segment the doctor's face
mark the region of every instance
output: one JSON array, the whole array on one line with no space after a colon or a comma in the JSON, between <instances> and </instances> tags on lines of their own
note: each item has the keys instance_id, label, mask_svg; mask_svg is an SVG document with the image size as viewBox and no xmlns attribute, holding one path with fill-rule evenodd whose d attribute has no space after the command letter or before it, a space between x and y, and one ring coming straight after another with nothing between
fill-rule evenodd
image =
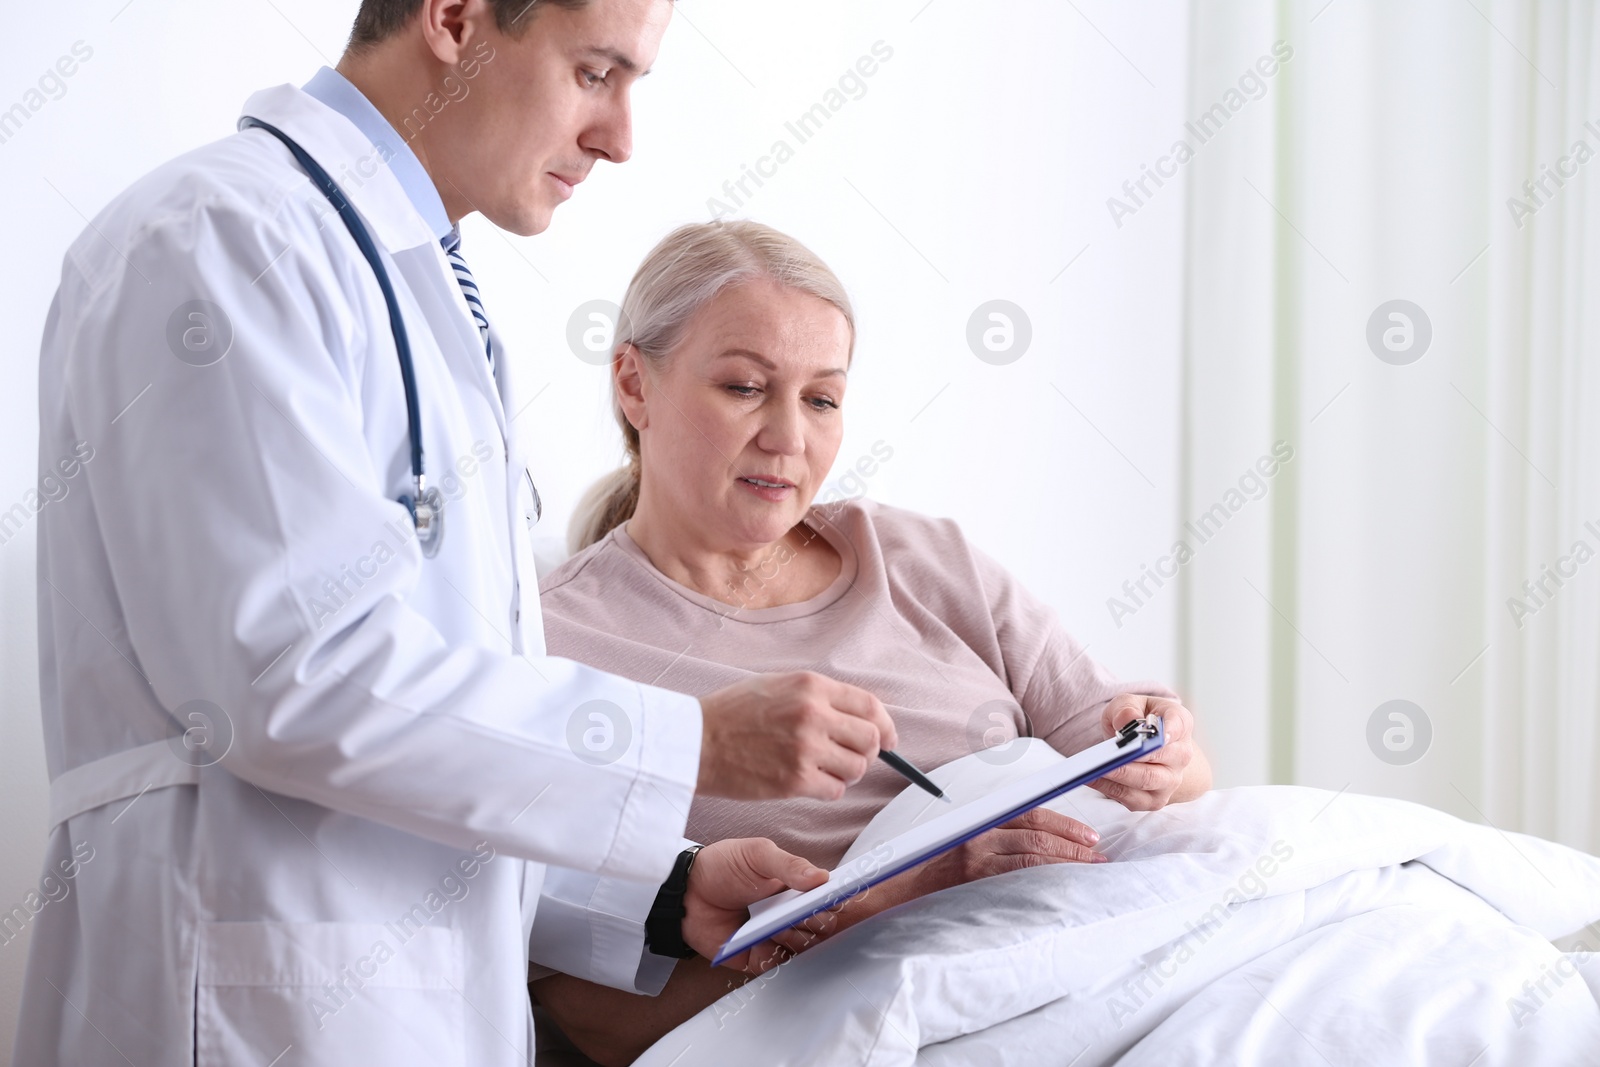
<instances>
[{"instance_id":1,"label":"doctor's face","mask_svg":"<svg viewBox=\"0 0 1600 1067\"><path fill-rule=\"evenodd\" d=\"M618 396L630 421L641 431L641 510L647 508L673 532L714 550L749 551L774 543L801 520L834 462L843 435L842 406L852 338L849 326L839 309L819 298L764 279L728 287L696 313L679 344L662 360L646 361L630 346L616 364Z\"/></svg>"},{"instance_id":2,"label":"doctor's face","mask_svg":"<svg viewBox=\"0 0 1600 1067\"><path fill-rule=\"evenodd\" d=\"M670 0L593 0L577 10L544 4L530 17L535 21L519 38L498 33L489 14L482 20L492 52L452 120L430 133L428 149L434 167L450 180L439 184L453 218L475 209L503 229L526 236L546 230L556 207L572 195L597 161L625 162L632 151L630 90L654 61L673 9Z\"/></svg>"}]
</instances>

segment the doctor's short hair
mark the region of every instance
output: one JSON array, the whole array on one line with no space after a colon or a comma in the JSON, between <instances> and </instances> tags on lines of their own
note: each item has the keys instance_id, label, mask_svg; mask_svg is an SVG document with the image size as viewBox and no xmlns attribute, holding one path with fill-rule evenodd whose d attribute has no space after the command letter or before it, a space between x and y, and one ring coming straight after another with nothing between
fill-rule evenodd
<instances>
[{"instance_id":1,"label":"doctor's short hair","mask_svg":"<svg viewBox=\"0 0 1600 1067\"><path fill-rule=\"evenodd\" d=\"M830 303L842 313L849 329L852 356L855 337L854 311L842 282L820 258L798 240L771 227L750 220L720 221L684 225L668 235L647 255L630 282L623 299L613 351L613 361L631 344L649 363L658 365L675 349L697 313L725 288L763 278ZM593 544L633 516L638 503L642 476L640 436L623 411L613 380L613 412L623 436L627 465L596 482L581 499L569 530L569 549L575 553Z\"/></svg>"},{"instance_id":2,"label":"doctor's short hair","mask_svg":"<svg viewBox=\"0 0 1600 1067\"><path fill-rule=\"evenodd\" d=\"M362 0L347 46L349 52L358 53L371 48L399 31L421 10L422 0ZM519 37L532 22L539 9L551 5L571 10L586 7L591 0L488 0L500 32L514 38Z\"/></svg>"}]
</instances>

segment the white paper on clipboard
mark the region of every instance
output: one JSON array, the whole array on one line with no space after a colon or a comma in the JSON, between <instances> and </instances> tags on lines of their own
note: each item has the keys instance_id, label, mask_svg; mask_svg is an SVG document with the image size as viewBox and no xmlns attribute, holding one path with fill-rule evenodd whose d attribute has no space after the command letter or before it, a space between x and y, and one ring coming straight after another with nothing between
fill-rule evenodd
<instances>
[{"instance_id":1,"label":"white paper on clipboard","mask_svg":"<svg viewBox=\"0 0 1600 1067\"><path fill-rule=\"evenodd\" d=\"M913 828L834 869L825 884L807 892L785 891L751 905L749 919L724 945L712 963L719 963L883 881L1095 779L1124 764L1142 758L1165 744L1164 728L1158 716L1132 720L1118 735Z\"/></svg>"}]
</instances>

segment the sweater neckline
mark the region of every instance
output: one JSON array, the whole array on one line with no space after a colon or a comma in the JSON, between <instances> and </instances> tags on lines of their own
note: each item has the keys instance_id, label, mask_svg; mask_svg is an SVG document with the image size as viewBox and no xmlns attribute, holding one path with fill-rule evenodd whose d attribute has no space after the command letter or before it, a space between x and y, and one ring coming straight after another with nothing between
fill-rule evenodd
<instances>
[{"instance_id":1,"label":"sweater neckline","mask_svg":"<svg viewBox=\"0 0 1600 1067\"><path fill-rule=\"evenodd\" d=\"M838 553L841 561L839 573L823 591L806 600L763 608L751 608L715 599L681 584L658 569L639 545L626 532L625 523L617 526L608 535L622 551L671 592L704 610L730 620L750 624L775 623L813 615L836 603L854 585L859 569L859 559L847 536L812 507L801 521L825 539Z\"/></svg>"}]
</instances>

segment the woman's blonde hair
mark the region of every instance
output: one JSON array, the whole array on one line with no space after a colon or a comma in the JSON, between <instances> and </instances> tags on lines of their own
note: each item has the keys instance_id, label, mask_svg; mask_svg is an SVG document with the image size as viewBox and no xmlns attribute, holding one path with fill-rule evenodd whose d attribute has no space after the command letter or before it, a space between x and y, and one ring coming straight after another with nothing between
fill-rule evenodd
<instances>
[{"instance_id":1,"label":"woman's blonde hair","mask_svg":"<svg viewBox=\"0 0 1600 1067\"><path fill-rule=\"evenodd\" d=\"M828 302L842 313L850 330L852 352L855 333L853 310L842 283L826 264L796 239L758 222L740 220L690 224L674 230L647 255L629 284L623 300L613 348L613 361L629 343L651 362L658 363L676 347L699 309L728 287L764 278ZM624 437L627 465L598 481L582 497L569 531L569 546L574 553L588 547L631 518L638 503L642 473L639 435L622 410L613 379L613 412Z\"/></svg>"}]
</instances>

